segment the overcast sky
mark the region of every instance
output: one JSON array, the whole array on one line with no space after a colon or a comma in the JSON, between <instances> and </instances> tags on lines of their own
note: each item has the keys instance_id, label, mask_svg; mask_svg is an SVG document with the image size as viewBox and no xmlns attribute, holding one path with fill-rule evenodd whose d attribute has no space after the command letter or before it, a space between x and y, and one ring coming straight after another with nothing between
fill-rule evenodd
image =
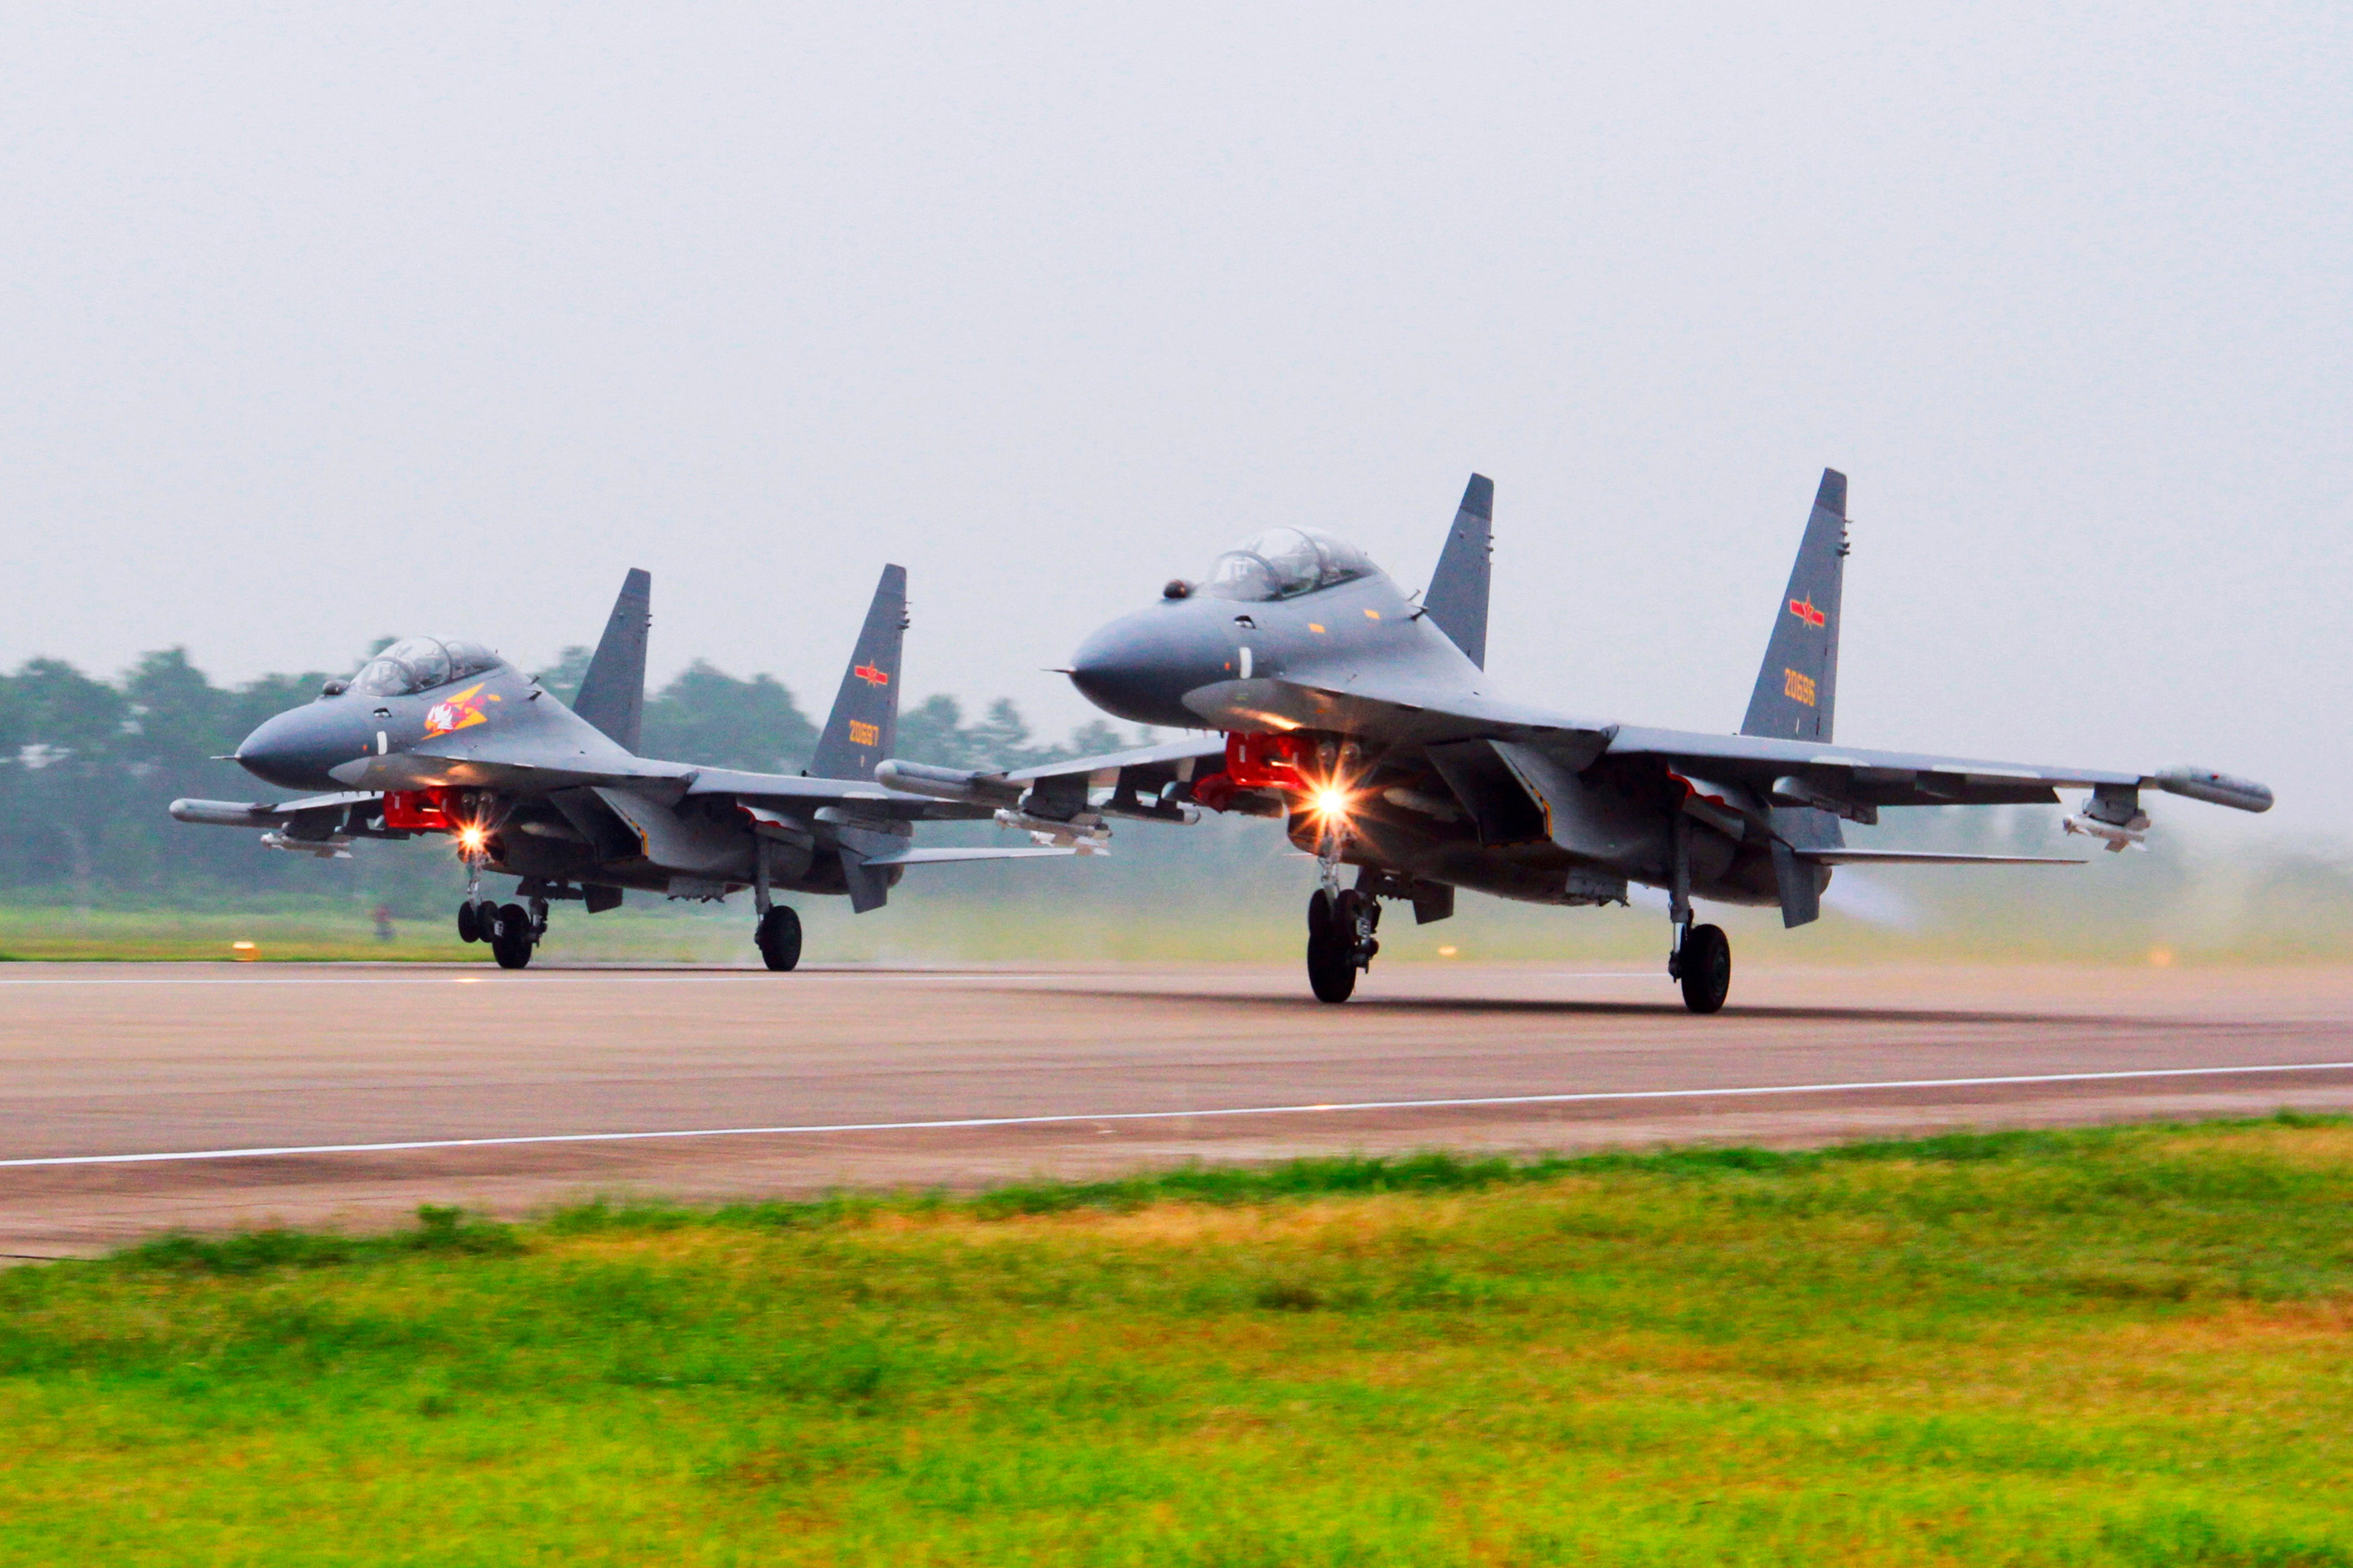
<instances>
[{"instance_id":1,"label":"overcast sky","mask_svg":"<svg viewBox=\"0 0 2353 1568\"><path fill-rule=\"evenodd\" d=\"M219 678L350 664L379 633L480 636L526 663L596 636L626 567L654 573L656 679L696 657L777 675L821 709L883 561L912 569L911 693L1009 694L1058 731L1089 712L1053 675L1086 631L1260 527L1294 521L1356 537L1409 588L1422 584L1467 473L1497 479L1498 567L1490 662L1516 695L1590 715L1715 729L1736 726L1820 467L1850 472L1854 524L1838 731L1848 742L2117 767L2195 760L2273 781L2284 827L2336 829L2348 711L2353 462L2353 9L2202 5L1738 7L495 6L14 6L0 29L0 489L9 541L0 660L56 654L102 672L174 643Z\"/></svg>"}]
</instances>

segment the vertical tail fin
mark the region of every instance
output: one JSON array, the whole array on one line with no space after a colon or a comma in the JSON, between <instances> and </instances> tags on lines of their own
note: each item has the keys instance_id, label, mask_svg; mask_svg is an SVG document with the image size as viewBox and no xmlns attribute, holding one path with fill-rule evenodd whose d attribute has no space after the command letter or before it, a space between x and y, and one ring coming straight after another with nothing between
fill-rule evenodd
<instances>
[{"instance_id":1,"label":"vertical tail fin","mask_svg":"<svg viewBox=\"0 0 2353 1568\"><path fill-rule=\"evenodd\" d=\"M1846 478L1835 469L1825 469L1782 601L1778 608L1764 660L1739 734L1829 742L1832 736L1843 562L1847 552L1845 508Z\"/></svg>"},{"instance_id":2,"label":"vertical tail fin","mask_svg":"<svg viewBox=\"0 0 2353 1568\"><path fill-rule=\"evenodd\" d=\"M1844 556L1847 552L1844 474L1826 468L1769 638L1765 659L1739 733L1829 742L1832 737ZM1772 862L1785 925L1795 927L1819 919L1825 874L1793 852L1798 848L1834 847L1843 842L1840 821L1826 811L1778 805L1772 809Z\"/></svg>"},{"instance_id":3,"label":"vertical tail fin","mask_svg":"<svg viewBox=\"0 0 2353 1568\"><path fill-rule=\"evenodd\" d=\"M1476 665L1483 668L1490 595L1493 483L1489 478L1474 473L1470 479L1423 602L1430 619Z\"/></svg>"},{"instance_id":4,"label":"vertical tail fin","mask_svg":"<svg viewBox=\"0 0 2353 1568\"><path fill-rule=\"evenodd\" d=\"M886 564L809 768L814 776L832 779L871 780L876 764L890 754L894 742L906 615L906 572L902 566Z\"/></svg>"},{"instance_id":5,"label":"vertical tail fin","mask_svg":"<svg viewBox=\"0 0 2353 1568\"><path fill-rule=\"evenodd\" d=\"M629 570L572 707L575 712L623 748L634 753L638 750L643 715L646 660L649 628L650 575L641 568Z\"/></svg>"}]
</instances>

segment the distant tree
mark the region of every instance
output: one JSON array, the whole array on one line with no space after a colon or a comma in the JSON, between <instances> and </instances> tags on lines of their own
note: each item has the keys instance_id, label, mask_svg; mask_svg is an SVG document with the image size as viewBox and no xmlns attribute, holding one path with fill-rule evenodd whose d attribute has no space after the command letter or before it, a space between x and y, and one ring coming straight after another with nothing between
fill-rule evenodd
<instances>
[{"instance_id":1,"label":"distant tree","mask_svg":"<svg viewBox=\"0 0 2353 1568\"><path fill-rule=\"evenodd\" d=\"M187 760L227 752L242 735L233 735L235 699L214 686L190 661L185 647L176 647L143 656L121 682L129 704L130 721L122 750L141 765L169 770Z\"/></svg>"},{"instance_id":2,"label":"distant tree","mask_svg":"<svg viewBox=\"0 0 2353 1568\"><path fill-rule=\"evenodd\" d=\"M961 706L954 697L934 695L910 710L902 710L893 750L898 756L909 761L941 766L969 766Z\"/></svg>"},{"instance_id":3,"label":"distant tree","mask_svg":"<svg viewBox=\"0 0 2353 1568\"><path fill-rule=\"evenodd\" d=\"M739 680L703 660L697 660L646 703L643 752L664 759L756 771L788 773L801 770L815 749L818 732L782 684L766 673Z\"/></svg>"},{"instance_id":4,"label":"distant tree","mask_svg":"<svg viewBox=\"0 0 2353 1568\"><path fill-rule=\"evenodd\" d=\"M1087 757L1125 750L1131 743L1107 722L1096 718L1073 730L1067 747L1067 755L1074 757ZM1148 741L1140 740L1137 744L1150 744Z\"/></svg>"},{"instance_id":5,"label":"distant tree","mask_svg":"<svg viewBox=\"0 0 2353 1568\"><path fill-rule=\"evenodd\" d=\"M66 892L85 902L103 893L154 898L216 897L224 891L355 894L415 915L439 911L455 882L446 847L438 844L360 845L355 861L321 863L267 851L252 834L179 827L168 819L173 797L271 798L276 793L221 758L268 717L317 700L325 673L268 674L231 689L215 686L179 647L147 654L114 682L92 679L63 660L39 658L0 679L0 888ZM648 702L645 746L649 754L712 765L790 773L805 765L818 733L784 685L765 674L741 680L698 660ZM908 759L953 765L1012 768L1120 747L1120 736L1101 721L1080 727L1064 747L1039 743L1015 703L999 700L971 721L957 699L940 694L902 713L896 752ZM539 679L560 698L574 696L590 653L572 647Z\"/></svg>"},{"instance_id":6,"label":"distant tree","mask_svg":"<svg viewBox=\"0 0 2353 1568\"><path fill-rule=\"evenodd\" d=\"M586 646L572 645L562 650L555 664L533 677L545 689L568 706L575 702L578 689L593 657L593 650Z\"/></svg>"}]
</instances>

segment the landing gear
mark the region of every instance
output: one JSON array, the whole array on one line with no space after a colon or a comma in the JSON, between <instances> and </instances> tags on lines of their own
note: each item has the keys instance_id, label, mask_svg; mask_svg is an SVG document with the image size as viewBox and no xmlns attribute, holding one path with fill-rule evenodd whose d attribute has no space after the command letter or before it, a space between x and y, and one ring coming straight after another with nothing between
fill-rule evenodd
<instances>
[{"instance_id":1,"label":"landing gear","mask_svg":"<svg viewBox=\"0 0 2353 1568\"><path fill-rule=\"evenodd\" d=\"M788 972L796 968L802 952L803 933L800 919L792 908L774 904L766 841L755 839L753 853L754 905L758 916L754 942L767 969L773 972Z\"/></svg>"},{"instance_id":2,"label":"landing gear","mask_svg":"<svg viewBox=\"0 0 2353 1568\"><path fill-rule=\"evenodd\" d=\"M1720 1011L1728 994L1732 962L1727 937L1717 925L1694 925L1691 900L1689 844L1690 822L1679 816L1673 826L1670 905L1674 934L1668 964L1669 975L1679 983L1688 1011L1705 1016Z\"/></svg>"},{"instance_id":3,"label":"landing gear","mask_svg":"<svg viewBox=\"0 0 2353 1568\"><path fill-rule=\"evenodd\" d=\"M1374 935L1378 924L1379 905L1374 897L1351 889L1335 893L1323 888L1311 897L1308 911L1307 966L1312 988L1318 1000L1329 1004L1344 1003L1351 997L1358 972L1368 967L1379 946Z\"/></svg>"},{"instance_id":4,"label":"landing gear","mask_svg":"<svg viewBox=\"0 0 2353 1568\"><path fill-rule=\"evenodd\" d=\"M461 941L489 942L493 940L499 914L499 906L492 900L470 898L460 905L457 919L457 929Z\"/></svg>"},{"instance_id":5,"label":"landing gear","mask_svg":"<svg viewBox=\"0 0 2353 1568\"><path fill-rule=\"evenodd\" d=\"M515 971L523 968L530 963L536 942L545 930L543 913L537 921L519 904L511 903L494 908L488 939L500 967Z\"/></svg>"},{"instance_id":6,"label":"landing gear","mask_svg":"<svg viewBox=\"0 0 2353 1568\"><path fill-rule=\"evenodd\" d=\"M1345 818L1337 813L1326 815L1317 843L1322 885L1310 900L1307 963L1312 990L1320 1002L1335 1005L1345 1002L1353 993L1358 972L1367 968L1379 948L1375 936L1380 914L1377 898L1361 889L1341 889L1338 876L1346 832Z\"/></svg>"},{"instance_id":7,"label":"landing gear","mask_svg":"<svg viewBox=\"0 0 2353 1568\"><path fill-rule=\"evenodd\" d=\"M1694 1014L1708 1015L1720 1011L1727 996L1731 973L1731 957L1728 940L1720 927L1706 923L1690 928L1671 962L1671 970L1679 983L1687 1008Z\"/></svg>"},{"instance_id":8,"label":"landing gear","mask_svg":"<svg viewBox=\"0 0 2353 1568\"><path fill-rule=\"evenodd\" d=\"M761 916L755 933L755 943L767 968L776 972L789 972L797 965L804 940L801 922L796 911L789 907L778 905L771 908Z\"/></svg>"}]
</instances>

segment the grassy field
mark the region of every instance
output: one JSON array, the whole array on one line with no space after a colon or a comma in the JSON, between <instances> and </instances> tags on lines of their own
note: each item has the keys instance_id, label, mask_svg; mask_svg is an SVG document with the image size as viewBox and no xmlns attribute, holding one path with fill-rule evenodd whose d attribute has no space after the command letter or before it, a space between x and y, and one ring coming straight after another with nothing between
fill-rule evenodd
<instances>
[{"instance_id":1,"label":"grassy field","mask_svg":"<svg viewBox=\"0 0 2353 1568\"><path fill-rule=\"evenodd\" d=\"M2353 1564L2353 1125L2288 1120L2255 1124L1942 1139L1802 1154L1686 1152L1538 1163L1339 1161L940 1198L680 1211L584 1207L512 1230L437 1211L393 1237L166 1240L108 1261L0 1275L0 1562L1344 1564L1831 1563Z\"/></svg>"}]
</instances>

